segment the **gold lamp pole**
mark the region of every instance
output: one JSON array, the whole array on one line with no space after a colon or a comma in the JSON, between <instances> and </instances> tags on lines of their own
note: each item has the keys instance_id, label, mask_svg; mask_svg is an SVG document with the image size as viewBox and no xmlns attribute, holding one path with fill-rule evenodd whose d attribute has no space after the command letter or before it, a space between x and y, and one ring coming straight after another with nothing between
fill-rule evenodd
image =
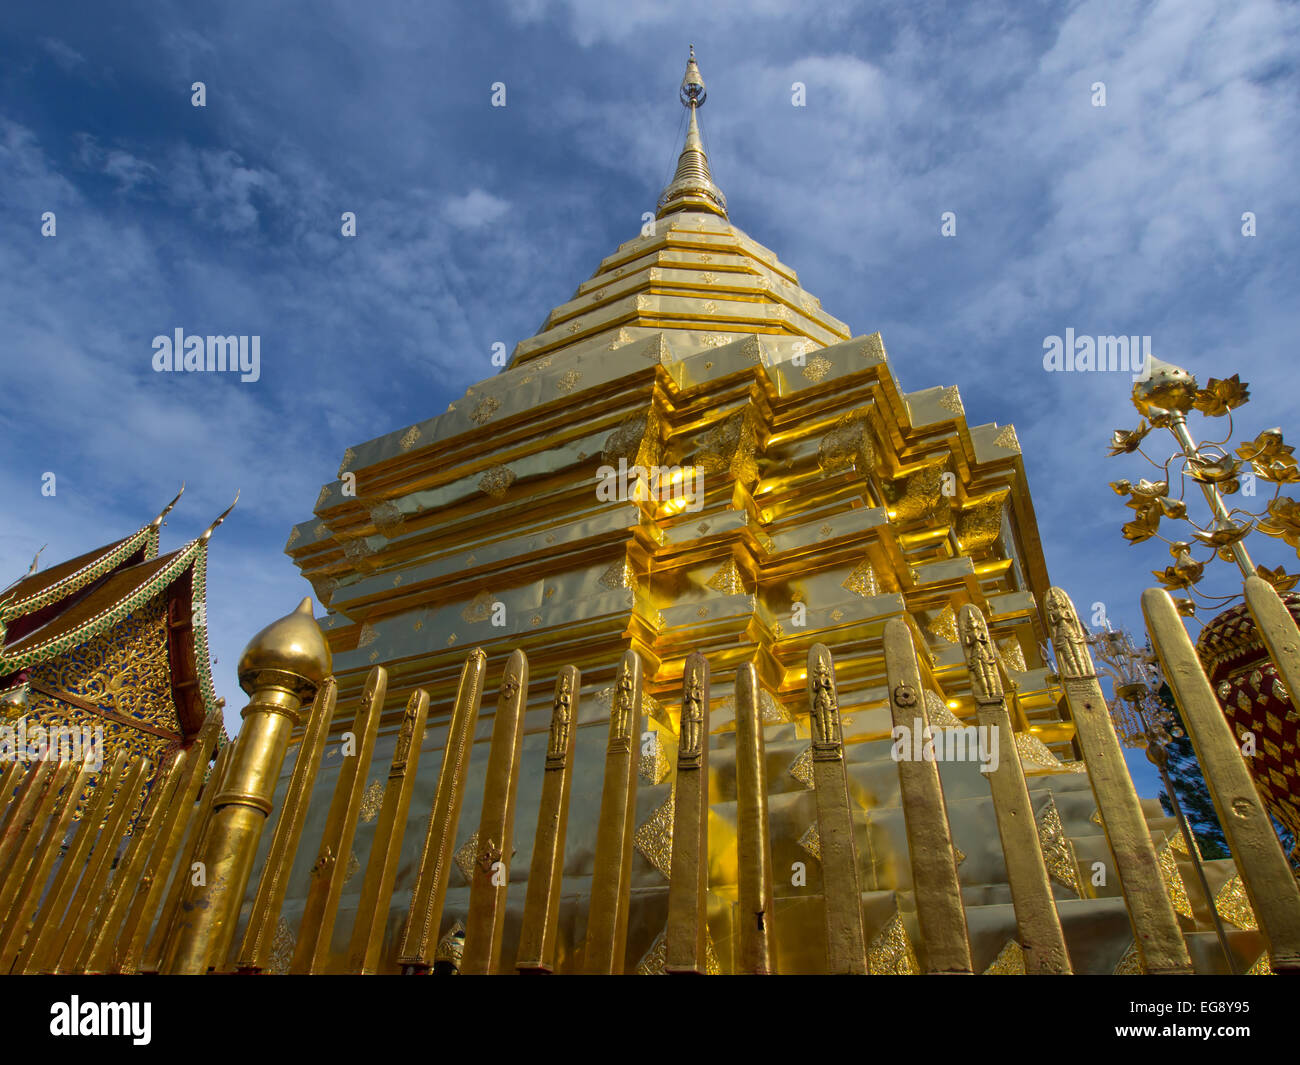
<instances>
[{"instance_id":1,"label":"gold lamp pole","mask_svg":"<svg viewBox=\"0 0 1300 1065\"><path fill-rule=\"evenodd\" d=\"M175 931L165 953L164 972L200 974L224 961L230 945L262 832L273 808L272 799L293 729L299 722L299 711L329 674L332 663L330 652L313 616L311 598L304 598L296 610L256 634L243 652L238 667L240 685L250 696L232 763L213 804L210 826L198 859L201 884L191 880L183 898Z\"/></svg>"}]
</instances>

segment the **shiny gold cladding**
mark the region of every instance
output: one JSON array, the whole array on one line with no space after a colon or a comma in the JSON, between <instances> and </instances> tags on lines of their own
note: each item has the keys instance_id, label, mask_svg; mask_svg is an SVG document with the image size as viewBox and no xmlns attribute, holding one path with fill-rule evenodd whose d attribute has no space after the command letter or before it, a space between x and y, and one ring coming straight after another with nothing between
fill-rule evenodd
<instances>
[{"instance_id":1,"label":"shiny gold cladding","mask_svg":"<svg viewBox=\"0 0 1300 1065\"><path fill-rule=\"evenodd\" d=\"M425 972L431 967L446 893L474 731L482 697L487 655L477 647L468 658L463 668L449 726L442 764L407 920L399 947L398 962L407 973Z\"/></svg>"},{"instance_id":2,"label":"shiny gold cladding","mask_svg":"<svg viewBox=\"0 0 1300 1065\"><path fill-rule=\"evenodd\" d=\"M85 958L78 963L76 971L107 972L113 964L116 939L131 907L151 853L177 806L178 794L186 780L193 756L190 752L180 751L172 761L165 776L153 783L146 808L147 816L142 816L130 838L125 852L119 860L108 893L101 903Z\"/></svg>"},{"instance_id":3,"label":"shiny gold cladding","mask_svg":"<svg viewBox=\"0 0 1300 1065\"><path fill-rule=\"evenodd\" d=\"M222 714L214 713L209 715L189 752L190 757L184 778L166 812L152 852L149 856L119 938L113 968L114 972L136 972L145 946L151 921L158 914L167 887L168 879L190 822L195 814L195 802L211 757L222 730Z\"/></svg>"},{"instance_id":4,"label":"shiny gold cladding","mask_svg":"<svg viewBox=\"0 0 1300 1065\"><path fill-rule=\"evenodd\" d=\"M112 798L127 768L127 753L119 750L106 776L101 774L69 847L68 852L61 862L16 963L9 971L27 973L44 971L56 961L66 938L62 920L74 896L74 892Z\"/></svg>"},{"instance_id":5,"label":"shiny gold cladding","mask_svg":"<svg viewBox=\"0 0 1300 1065\"><path fill-rule=\"evenodd\" d=\"M997 768L988 777L1019 933L1022 971L1034 974L1067 974L1072 970L1043 855L1040 848L1030 797L1015 746L1013 728L1006 702L997 660L982 613L973 605L964 605L958 618L962 644L980 726L990 729L998 750Z\"/></svg>"},{"instance_id":6,"label":"shiny gold cladding","mask_svg":"<svg viewBox=\"0 0 1300 1065\"><path fill-rule=\"evenodd\" d=\"M635 652L629 651L623 654L611 703L608 740L585 949L586 972L594 974L616 974L624 971L634 834L642 676L641 662Z\"/></svg>"},{"instance_id":7,"label":"shiny gold cladding","mask_svg":"<svg viewBox=\"0 0 1300 1065\"><path fill-rule=\"evenodd\" d=\"M0 906L0 973L11 972L20 953L24 937L41 900L41 896L70 827L81 795L94 771L91 763L82 762L79 768L67 763L66 770L75 772L76 776L67 777L64 766L59 768L66 776L61 785L58 772L46 795L56 796L46 832L38 840L31 867L10 904ZM0 797L6 793L0 789Z\"/></svg>"},{"instance_id":8,"label":"shiny gold cladding","mask_svg":"<svg viewBox=\"0 0 1300 1065\"><path fill-rule=\"evenodd\" d=\"M327 964L339 902L346 878L345 863L350 854L387 690L387 672L381 666L370 671L351 729L339 740L344 746L343 759L315 863L311 871L311 879L290 971L294 973L323 972Z\"/></svg>"},{"instance_id":9,"label":"shiny gold cladding","mask_svg":"<svg viewBox=\"0 0 1300 1065\"><path fill-rule=\"evenodd\" d=\"M682 687L682 707L680 717L668 911L665 970L670 973L707 973L706 942L708 850L708 747L710 694L708 664L700 652L692 652L685 660Z\"/></svg>"},{"instance_id":10,"label":"shiny gold cladding","mask_svg":"<svg viewBox=\"0 0 1300 1065\"><path fill-rule=\"evenodd\" d=\"M735 698L738 882L739 949L737 959L737 972L768 975L776 971L773 935L774 898L773 887L773 866L769 828L764 736L757 694L758 688L754 666L747 662L737 669Z\"/></svg>"},{"instance_id":11,"label":"shiny gold cladding","mask_svg":"<svg viewBox=\"0 0 1300 1065\"><path fill-rule=\"evenodd\" d=\"M554 970L561 889L577 719L577 700L581 682L580 672L575 666L564 666L556 681L539 810L516 966L522 972L550 972Z\"/></svg>"},{"instance_id":12,"label":"shiny gold cladding","mask_svg":"<svg viewBox=\"0 0 1300 1065\"><path fill-rule=\"evenodd\" d=\"M925 972L967 974L973 971L956 860L936 761L903 756L897 760ZM906 620L894 618L884 628L884 649L895 738L901 735L914 738L918 731L928 741L930 732L924 706L919 665Z\"/></svg>"},{"instance_id":13,"label":"shiny gold cladding","mask_svg":"<svg viewBox=\"0 0 1300 1065\"><path fill-rule=\"evenodd\" d=\"M1061 589L1052 587L1046 598L1046 613L1060 677L1076 727L1076 734L1086 760L1096 802L1127 906L1143 968L1150 974L1189 973L1193 970L1176 915L1163 886L1159 865L1141 807L1108 713L1083 630L1070 598Z\"/></svg>"},{"instance_id":14,"label":"shiny gold cladding","mask_svg":"<svg viewBox=\"0 0 1300 1065\"><path fill-rule=\"evenodd\" d=\"M54 761L44 760L28 771L23 780L21 790L0 840L0 875L8 878L13 870L16 859L31 835L37 809L56 769Z\"/></svg>"},{"instance_id":15,"label":"shiny gold cladding","mask_svg":"<svg viewBox=\"0 0 1300 1065\"><path fill-rule=\"evenodd\" d=\"M507 659L494 721L478 835L480 846L473 873L461 972L468 975L490 974L499 968L506 913L510 861L513 849L515 803L521 767L525 704L529 683L529 664L523 652L515 649Z\"/></svg>"},{"instance_id":16,"label":"shiny gold cladding","mask_svg":"<svg viewBox=\"0 0 1300 1065\"><path fill-rule=\"evenodd\" d=\"M356 915L348 951L348 972L374 974L379 965L387 916L394 885L426 727L429 697L427 692L418 688L408 700L393 754Z\"/></svg>"},{"instance_id":17,"label":"shiny gold cladding","mask_svg":"<svg viewBox=\"0 0 1300 1065\"><path fill-rule=\"evenodd\" d=\"M815 643L808 652L807 683L812 739L813 770L824 897L828 971L833 974L864 974L868 971L852 813L849 799L833 661L828 648Z\"/></svg>"},{"instance_id":18,"label":"shiny gold cladding","mask_svg":"<svg viewBox=\"0 0 1300 1065\"><path fill-rule=\"evenodd\" d=\"M314 696L317 684L307 685L301 676L267 667L256 674L257 684L245 709L239 740L219 793L214 798L212 814L197 860L201 870L186 883L173 935L164 954L162 968L164 972L199 974L224 963L234 935L236 922L265 822L272 810L272 797L304 696Z\"/></svg>"},{"instance_id":19,"label":"shiny gold cladding","mask_svg":"<svg viewBox=\"0 0 1300 1065\"><path fill-rule=\"evenodd\" d=\"M115 858L128 822L136 811L140 789L153 770L149 759L138 759L131 763L117 792L110 804L106 820L61 930L63 945L53 967L55 973L81 972L87 960L96 912L105 895Z\"/></svg>"},{"instance_id":20,"label":"shiny gold cladding","mask_svg":"<svg viewBox=\"0 0 1300 1065\"><path fill-rule=\"evenodd\" d=\"M242 972L258 972L267 968L294 858L297 853L313 788L335 710L337 695L337 682L330 676L321 685L316 694L299 747L281 811L278 818L235 967Z\"/></svg>"},{"instance_id":21,"label":"shiny gold cladding","mask_svg":"<svg viewBox=\"0 0 1300 1065\"><path fill-rule=\"evenodd\" d=\"M1258 633L1280 675L1293 707L1300 712L1300 631L1286 606L1272 585L1258 576L1247 577L1244 584L1246 605L1255 621Z\"/></svg>"},{"instance_id":22,"label":"shiny gold cladding","mask_svg":"<svg viewBox=\"0 0 1300 1065\"><path fill-rule=\"evenodd\" d=\"M238 741L237 738L222 747L215 763L203 784L199 803L189 822L180 858L167 890L160 914L139 964L139 972L156 973L161 969L164 948L169 942L180 911L181 900L193 875L196 860L211 824L211 814L215 799L230 768Z\"/></svg>"},{"instance_id":23,"label":"shiny gold cladding","mask_svg":"<svg viewBox=\"0 0 1300 1065\"><path fill-rule=\"evenodd\" d=\"M1142 606L1153 643L1197 755L1227 841L1269 951L1273 972L1300 972L1300 893L1241 754L1171 598L1163 589L1149 589L1142 595ZM1282 618L1293 628L1289 640L1293 647L1296 641L1295 627L1284 609ZM1273 634L1279 643L1287 642L1280 632ZM1252 612L1263 599L1257 594ZM1266 607L1260 611L1268 619Z\"/></svg>"}]
</instances>

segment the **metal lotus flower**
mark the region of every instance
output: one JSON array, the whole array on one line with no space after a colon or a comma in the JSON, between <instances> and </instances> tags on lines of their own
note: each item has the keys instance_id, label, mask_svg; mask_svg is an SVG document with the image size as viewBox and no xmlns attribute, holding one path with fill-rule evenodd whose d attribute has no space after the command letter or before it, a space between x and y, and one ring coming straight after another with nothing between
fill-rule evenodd
<instances>
[{"instance_id":1,"label":"metal lotus flower","mask_svg":"<svg viewBox=\"0 0 1300 1065\"><path fill-rule=\"evenodd\" d=\"M1199 482L1213 484L1221 488L1226 483L1235 479L1240 470L1241 462L1227 455L1215 457L1198 454L1187 458L1186 468L1188 475Z\"/></svg>"},{"instance_id":2,"label":"metal lotus flower","mask_svg":"<svg viewBox=\"0 0 1300 1065\"><path fill-rule=\"evenodd\" d=\"M1207 416L1220 417L1250 401L1248 386L1239 381L1239 375L1235 374L1226 380L1211 378L1204 389L1196 391L1193 401L1194 408Z\"/></svg>"},{"instance_id":3,"label":"metal lotus flower","mask_svg":"<svg viewBox=\"0 0 1300 1065\"><path fill-rule=\"evenodd\" d=\"M1282 539L1300 553L1300 502L1288 496L1280 496L1269 502L1267 510L1268 516L1257 522L1256 527L1268 535Z\"/></svg>"},{"instance_id":4,"label":"metal lotus flower","mask_svg":"<svg viewBox=\"0 0 1300 1065\"><path fill-rule=\"evenodd\" d=\"M1290 591L1300 580L1300 575L1290 575L1285 573L1283 567L1279 566L1275 569L1271 569L1261 564L1256 567L1256 574L1270 584L1279 593Z\"/></svg>"},{"instance_id":5,"label":"metal lotus flower","mask_svg":"<svg viewBox=\"0 0 1300 1065\"><path fill-rule=\"evenodd\" d=\"M1144 418L1135 430L1116 430L1112 433L1110 449L1110 456L1135 452L1151 429Z\"/></svg>"},{"instance_id":6,"label":"metal lotus flower","mask_svg":"<svg viewBox=\"0 0 1300 1065\"><path fill-rule=\"evenodd\" d=\"M1154 482L1143 479L1131 489L1133 495L1152 499L1167 496L1169 491L1169 482L1166 480Z\"/></svg>"},{"instance_id":7,"label":"metal lotus flower","mask_svg":"<svg viewBox=\"0 0 1300 1065\"><path fill-rule=\"evenodd\" d=\"M1210 530L1193 532L1194 539L1203 544L1218 549L1227 547L1241 540L1250 530L1250 526L1227 520L1218 520Z\"/></svg>"},{"instance_id":8,"label":"metal lotus flower","mask_svg":"<svg viewBox=\"0 0 1300 1065\"><path fill-rule=\"evenodd\" d=\"M1241 443L1236 450L1237 455L1244 461L1270 463L1276 461L1288 462L1292 467L1297 464L1292 456L1294 448L1285 444L1280 428L1275 427L1262 431L1253 441Z\"/></svg>"}]
</instances>

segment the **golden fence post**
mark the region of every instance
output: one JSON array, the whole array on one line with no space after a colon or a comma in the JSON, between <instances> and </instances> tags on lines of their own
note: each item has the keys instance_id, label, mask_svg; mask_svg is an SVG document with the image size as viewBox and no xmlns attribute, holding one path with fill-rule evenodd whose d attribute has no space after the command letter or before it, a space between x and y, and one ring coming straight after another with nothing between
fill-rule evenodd
<instances>
[{"instance_id":1,"label":"golden fence post","mask_svg":"<svg viewBox=\"0 0 1300 1065\"><path fill-rule=\"evenodd\" d=\"M60 854L61 846L67 835L82 792L95 771L91 763L83 762L75 777L64 785L57 812L52 816L45 834L38 844L34 862L5 919L0 925L0 975L9 973L20 955L24 937L29 931L29 924L34 929L33 917L42 898L42 891Z\"/></svg>"},{"instance_id":2,"label":"golden fence post","mask_svg":"<svg viewBox=\"0 0 1300 1065\"><path fill-rule=\"evenodd\" d=\"M45 832L48 822L57 810L59 796L64 790L75 768L75 764L69 760L61 760L54 769L47 785L41 791L31 810L17 849L7 863L0 867L0 929L1 933L18 900L37 860L37 849Z\"/></svg>"},{"instance_id":3,"label":"golden fence post","mask_svg":"<svg viewBox=\"0 0 1300 1065\"><path fill-rule=\"evenodd\" d=\"M828 969L831 974L866 974L868 970L865 931L861 910L861 894L851 805L849 798L833 660L828 648L816 643L808 651L807 676L815 796L822 871Z\"/></svg>"},{"instance_id":4,"label":"golden fence post","mask_svg":"<svg viewBox=\"0 0 1300 1065\"><path fill-rule=\"evenodd\" d=\"M119 751L109 769L107 776L101 775L92 792L67 853L59 864L43 903L39 908L27 938L11 970L26 973L40 972L56 960L64 942L63 918L74 898L75 890L113 796L127 768L127 751ZM79 795L73 798L74 810L79 800Z\"/></svg>"},{"instance_id":5,"label":"golden fence post","mask_svg":"<svg viewBox=\"0 0 1300 1065\"><path fill-rule=\"evenodd\" d=\"M132 764L109 808L107 817L84 877L79 885L64 926L64 945L54 964L54 973L64 974L84 971L97 910L106 902L105 893L112 871L112 866L128 822L133 814L142 813L139 806L139 791L152 771L152 764L148 758L140 758Z\"/></svg>"},{"instance_id":6,"label":"golden fence post","mask_svg":"<svg viewBox=\"0 0 1300 1065\"><path fill-rule=\"evenodd\" d=\"M327 965L348 862L387 691L387 670L377 666L368 674L357 711L347 735L353 751L343 756L317 854L310 875L310 883L300 923L298 936L289 971L294 974L322 972Z\"/></svg>"},{"instance_id":7,"label":"golden fence post","mask_svg":"<svg viewBox=\"0 0 1300 1065\"><path fill-rule=\"evenodd\" d=\"M141 813L125 852L119 859L109 892L100 905L93 934L88 944L84 963L77 967L102 974L111 968L118 936L131 907L135 892L140 888L146 862L171 812L176 806L176 797L192 761L191 753L181 750L173 759L165 775L154 781L145 808Z\"/></svg>"},{"instance_id":8,"label":"golden fence post","mask_svg":"<svg viewBox=\"0 0 1300 1065\"><path fill-rule=\"evenodd\" d=\"M1271 584L1257 576L1250 576L1245 579L1244 586L1246 604L1256 624L1258 634L1283 681L1293 707L1300 713L1300 690L1295 686L1300 685L1300 630L1286 605Z\"/></svg>"},{"instance_id":9,"label":"golden fence post","mask_svg":"<svg viewBox=\"0 0 1300 1065\"><path fill-rule=\"evenodd\" d=\"M277 820L235 964L236 970L243 973L256 973L264 970L269 963L274 935L286 892L288 879L298 850L310 800L336 707L337 680L328 676L317 689L298 750L280 814Z\"/></svg>"},{"instance_id":10,"label":"golden fence post","mask_svg":"<svg viewBox=\"0 0 1300 1065\"><path fill-rule=\"evenodd\" d=\"M642 666L636 653L628 649L622 657L611 702L610 722L585 945L585 969L590 974L620 974L624 970L634 837L642 691Z\"/></svg>"},{"instance_id":11,"label":"golden fence post","mask_svg":"<svg viewBox=\"0 0 1300 1065\"><path fill-rule=\"evenodd\" d=\"M190 751L192 757L183 783L167 812L154 849L148 860L123 926L113 964L113 972L136 972L150 926L159 912L171 870L174 863L205 772L220 736L222 727L222 716L219 711L209 714Z\"/></svg>"},{"instance_id":12,"label":"golden fence post","mask_svg":"<svg viewBox=\"0 0 1300 1065\"><path fill-rule=\"evenodd\" d=\"M1142 607L1162 669L1180 710L1227 841L1269 951L1270 965L1275 973L1300 973L1300 892L1238 746L1171 597L1162 589L1152 588L1142 594Z\"/></svg>"},{"instance_id":13,"label":"golden fence post","mask_svg":"<svg viewBox=\"0 0 1300 1065\"><path fill-rule=\"evenodd\" d=\"M1151 974L1190 974L1193 970L1175 911L1165 890L1149 830L1109 714L1083 630L1071 600L1060 588L1048 590L1045 606L1059 675L1074 722L1103 827L1115 864L1144 971Z\"/></svg>"},{"instance_id":14,"label":"golden fence post","mask_svg":"<svg viewBox=\"0 0 1300 1065\"><path fill-rule=\"evenodd\" d=\"M901 757L897 761L924 967L927 973L970 974L973 970L961 890L937 762L933 759ZM919 665L907 621L896 617L885 624L884 648L896 747L900 735L914 739L919 728L924 743L932 740L923 698Z\"/></svg>"},{"instance_id":15,"label":"golden fence post","mask_svg":"<svg viewBox=\"0 0 1300 1065\"><path fill-rule=\"evenodd\" d=\"M26 774L23 780L21 790L13 805L13 811L0 838L0 883L6 883L14 871L14 861L24 842L30 835L38 805L56 768L55 762L51 760L42 760Z\"/></svg>"},{"instance_id":16,"label":"golden fence post","mask_svg":"<svg viewBox=\"0 0 1300 1065\"><path fill-rule=\"evenodd\" d=\"M157 973L161 967L162 952L178 916L182 895L196 865L195 859L206 836L214 800L228 771L238 742L237 737L222 747L207 779L202 784L202 793L197 808L191 807L186 813L185 839L180 859L171 877L158 919L135 971Z\"/></svg>"},{"instance_id":17,"label":"golden fence post","mask_svg":"<svg viewBox=\"0 0 1300 1065\"><path fill-rule=\"evenodd\" d=\"M331 669L331 655L313 616L311 600L307 597L295 611L256 634L241 656L238 671L241 687L250 694L237 747L220 792L214 798L212 814L199 858L201 883L190 882L183 895L177 923L164 953L163 971L196 974L223 963L231 943L260 838L273 807L274 790L303 701L312 697Z\"/></svg>"},{"instance_id":18,"label":"golden fence post","mask_svg":"<svg viewBox=\"0 0 1300 1065\"><path fill-rule=\"evenodd\" d=\"M348 971L360 974L372 974L377 971L394 885L426 727L429 697L424 689L417 689L409 698L396 741L353 928L348 951Z\"/></svg>"},{"instance_id":19,"label":"golden fence post","mask_svg":"<svg viewBox=\"0 0 1300 1065\"><path fill-rule=\"evenodd\" d=\"M706 974L709 781L709 715L710 705L709 668L704 656L696 650L687 656L684 666L675 787L675 802L665 954L665 972Z\"/></svg>"},{"instance_id":20,"label":"golden fence post","mask_svg":"<svg viewBox=\"0 0 1300 1065\"><path fill-rule=\"evenodd\" d=\"M466 975L487 975L499 967L509 881L509 870L513 849L515 804L522 752L524 717L529 681L528 660L522 651L514 650L506 663L493 726L478 834L479 851L473 873L460 972Z\"/></svg>"},{"instance_id":21,"label":"golden fence post","mask_svg":"<svg viewBox=\"0 0 1300 1065\"><path fill-rule=\"evenodd\" d=\"M476 648L468 657L463 668L448 730L442 763L406 924L398 948L398 963L407 975L427 972L431 968L448 882L476 722L481 702L487 657L481 648Z\"/></svg>"},{"instance_id":22,"label":"golden fence post","mask_svg":"<svg viewBox=\"0 0 1300 1065\"><path fill-rule=\"evenodd\" d=\"M556 681L543 777L541 798L527 889L516 967L521 973L549 973L554 969L568 812L577 724L577 701L582 678L578 669L570 665L562 668Z\"/></svg>"},{"instance_id":23,"label":"golden fence post","mask_svg":"<svg viewBox=\"0 0 1300 1065\"><path fill-rule=\"evenodd\" d=\"M984 617L974 605L961 607L959 630L980 726L990 731L998 753L997 769L987 773L1027 974L1070 974L1071 965L1042 850L1025 778L1014 739L1014 731L995 654Z\"/></svg>"},{"instance_id":24,"label":"golden fence post","mask_svg":"<svg viewBox=\"0 0 1300 1065\"><path fill-rule=\"evenodd\" d=\"M738 666L735 692L736 714L736 749L739 949L737 966L739 973L768 974L775 972L773 941L774 917L773 867L769 833L764 736L759 706L756 673L751 662Z\"/></svg>"}]
</instances>

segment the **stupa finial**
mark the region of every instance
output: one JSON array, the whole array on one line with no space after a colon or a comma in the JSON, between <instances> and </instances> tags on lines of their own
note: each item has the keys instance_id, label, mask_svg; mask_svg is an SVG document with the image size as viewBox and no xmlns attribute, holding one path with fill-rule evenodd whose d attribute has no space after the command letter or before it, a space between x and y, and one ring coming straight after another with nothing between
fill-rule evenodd
<instances>
[{"instance_id":1,"label":"stupa finial","mask_svg":"<svg viewBox=\"0 0 1300 1065\"><path fill-rule=\"evenodd\" d=\"M707 91L691 45L686 72L679 89L679 97L683 106L689 109L690 117L685 141L673 179L664 191L659 201L658 218L678 210L706 210L726 218L726 198L712 179L697 120L697 110L707 99Z\"/></svg>"}]
</instances>

